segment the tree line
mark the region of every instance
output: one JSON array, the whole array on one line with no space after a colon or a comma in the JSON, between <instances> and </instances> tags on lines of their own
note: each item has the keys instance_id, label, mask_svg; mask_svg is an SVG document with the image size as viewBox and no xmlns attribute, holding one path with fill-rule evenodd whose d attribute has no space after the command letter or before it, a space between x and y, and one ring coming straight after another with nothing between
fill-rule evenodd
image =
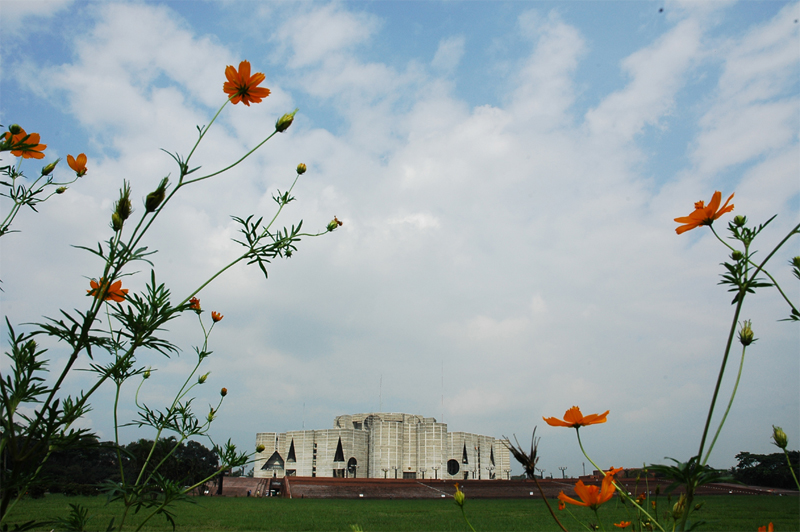
<instances>
[{"instance_id":1,"label":"tree line","mask_svg":"<svg viewBox=\"0 0 800 532\"><path fill-rule=\"evenodd\" d=\"M135 481L145 462L152 446L152 440L143 439L118 447L112 442L100 442L96 437L84 437L78 446L54 451L44 464L38 481L27 490L31 497L41 497L46 492L70 495L98 495L104 484L121 482L123 473L128 482ZM173 481L190 486L208 477L219 469L219 459L215 453L198 442L190 440L179 444L174 437L159 439L144 475L149 474L159 463L158 471L161 476Z\"/></svg>"}]
</instances>

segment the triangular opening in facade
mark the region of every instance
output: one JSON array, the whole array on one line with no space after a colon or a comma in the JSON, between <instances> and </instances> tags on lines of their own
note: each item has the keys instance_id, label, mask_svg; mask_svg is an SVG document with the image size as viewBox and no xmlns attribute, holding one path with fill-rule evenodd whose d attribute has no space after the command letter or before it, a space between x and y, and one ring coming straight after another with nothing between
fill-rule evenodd
<instances>
[{"instance_id":1,"label":"triangular opening in facade","mask_svg":"<svg viewBox=\"0 0 800 532\"><path fill-rule=\"evenodd\" d=\"M491 448L490 451L490 462L493 467L495 465L495 461L494 457L493 448Z\"/></svg>"},{"instance_id":2,"label":"triangular opening in facade","mask_svg":"<svg viewBox=\"0 0 800 532\"><path fill-rule=\"evenodd\" d=\"M265 463L261 469L263 470L267 470L284 469L284 461L276 450Z\"/></svg>"},{"instance_id":3,"label":"triangular opening in facade","mask_svg":"<svg viewBox=\"0 0 800 532\"><path fill-rule=\"evenodd\" d=\"M296 462L295 448L293 439L292 439L288 453L287 458L287 462Z\"/></svg>"},{"instance_id":4,"label":"triangular opening in facade","mask_svg":"<svg viewBox=\"0 0 800 532\"><path fill-rule=\"evenodd\" d=\"M344 455L342 446L341 437L339 437L339 438L336 451L333 462L344 462Z\"/></svg>"},{"instance_id":5,"label":"triangular opening in facade","mask_svg":"<svg viewBox=\"0 0 800 532\"><path fill-rule=\"evenodd\" d=\"M466 444L464 444L462 456L462 463L464 464L468 464L468 457L466 448Z\"/></svg>"}]
</instances>

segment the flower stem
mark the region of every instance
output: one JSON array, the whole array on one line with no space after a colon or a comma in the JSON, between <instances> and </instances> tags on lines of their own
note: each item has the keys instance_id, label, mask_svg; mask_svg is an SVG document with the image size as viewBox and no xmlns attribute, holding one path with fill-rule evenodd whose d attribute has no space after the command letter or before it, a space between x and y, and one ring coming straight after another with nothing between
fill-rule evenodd
<instances>
[{"instance_id":1,"label":"flower stem","mask_svg":"<svg viewBox=\"0 0 800 532\"><path fill-rule=\"evenodd\" d=\"M740 364L737 376L729 402L724 415L703 460L700 465L705 465L707 462L728 415L735 397L742 373L746 350L746 346L743 346Z\"/></svg>"},{"instance_id":2,"label":"flower stem","mask_svg":"<svg viewBox=\"0 0 800 532\"><path fill-rule=\"evenodd\" d=\"M795 473L787 450L783 448L785 454L790 471L795 482L798 487L798 490L800 490L800 482L798 482L798 479Z\"/></svg>"}]
</instances>

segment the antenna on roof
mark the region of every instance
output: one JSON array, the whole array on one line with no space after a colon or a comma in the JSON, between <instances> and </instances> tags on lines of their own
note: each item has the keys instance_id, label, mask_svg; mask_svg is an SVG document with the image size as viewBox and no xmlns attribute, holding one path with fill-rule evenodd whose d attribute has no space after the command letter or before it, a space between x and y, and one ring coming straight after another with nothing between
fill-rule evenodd
<instances>
[{"instance_id":1,"label":"antenna on roof","mask_svg":"<svg viewBox=\"0 0 800 532\"><path fill-rule=\"evenodd\" d=\"M441 364L441 410L442 414L440 422L444 424L444 410L443 405L444 389L443 385L444 377L444 368L443 359L442 357Z\"/></svg>"}]
</instances>

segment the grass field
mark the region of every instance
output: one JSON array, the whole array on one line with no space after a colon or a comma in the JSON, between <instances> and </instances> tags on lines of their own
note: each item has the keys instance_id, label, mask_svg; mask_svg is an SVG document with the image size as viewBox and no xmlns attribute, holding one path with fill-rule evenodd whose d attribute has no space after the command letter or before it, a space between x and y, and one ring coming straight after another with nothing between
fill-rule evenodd
<instances>
[{"instance_id":1,"label":"grass field","mask_svg":"<svg viewBox=\"0 0 800 532\"><path fill-rule=\"evenodd\" d=\"M350 531L350 524L358 524L365 531L470 531L453 500L330 500L310 499L198 498L196 504L182 504L176 508L177 531L281 531L329 530ZM702 531L756 531L758 527L773 522L777 532L800 530L800 499L795 497L759 496L733 496L702 497L705 504L696 517L707 521ZM465 506L467 516L478 531L516 530L559 531L541 500L468 500ZM10 523L67 515L70 503L78 503L90 508L90 530L104 530L112 516L118 515L119 505L107 506L103 497L67 497L60 495L49 495L43 499L22 501L12 512ZM606 531L618 530L611 524L633 516L614 499L600 508L600 517ZM150 520L144 530L170 531L172 526L161 515ZM569 530L585 530L584 526L564 511L557 513ZM585 523L593 520L593 514L587 508L573 507L572 513ZM132 530L142 517L135 515L126 528ZM660 503L666 511L666 498ZM52 526L39 529L52 530Z\"/></svg>"}]
</instances>

